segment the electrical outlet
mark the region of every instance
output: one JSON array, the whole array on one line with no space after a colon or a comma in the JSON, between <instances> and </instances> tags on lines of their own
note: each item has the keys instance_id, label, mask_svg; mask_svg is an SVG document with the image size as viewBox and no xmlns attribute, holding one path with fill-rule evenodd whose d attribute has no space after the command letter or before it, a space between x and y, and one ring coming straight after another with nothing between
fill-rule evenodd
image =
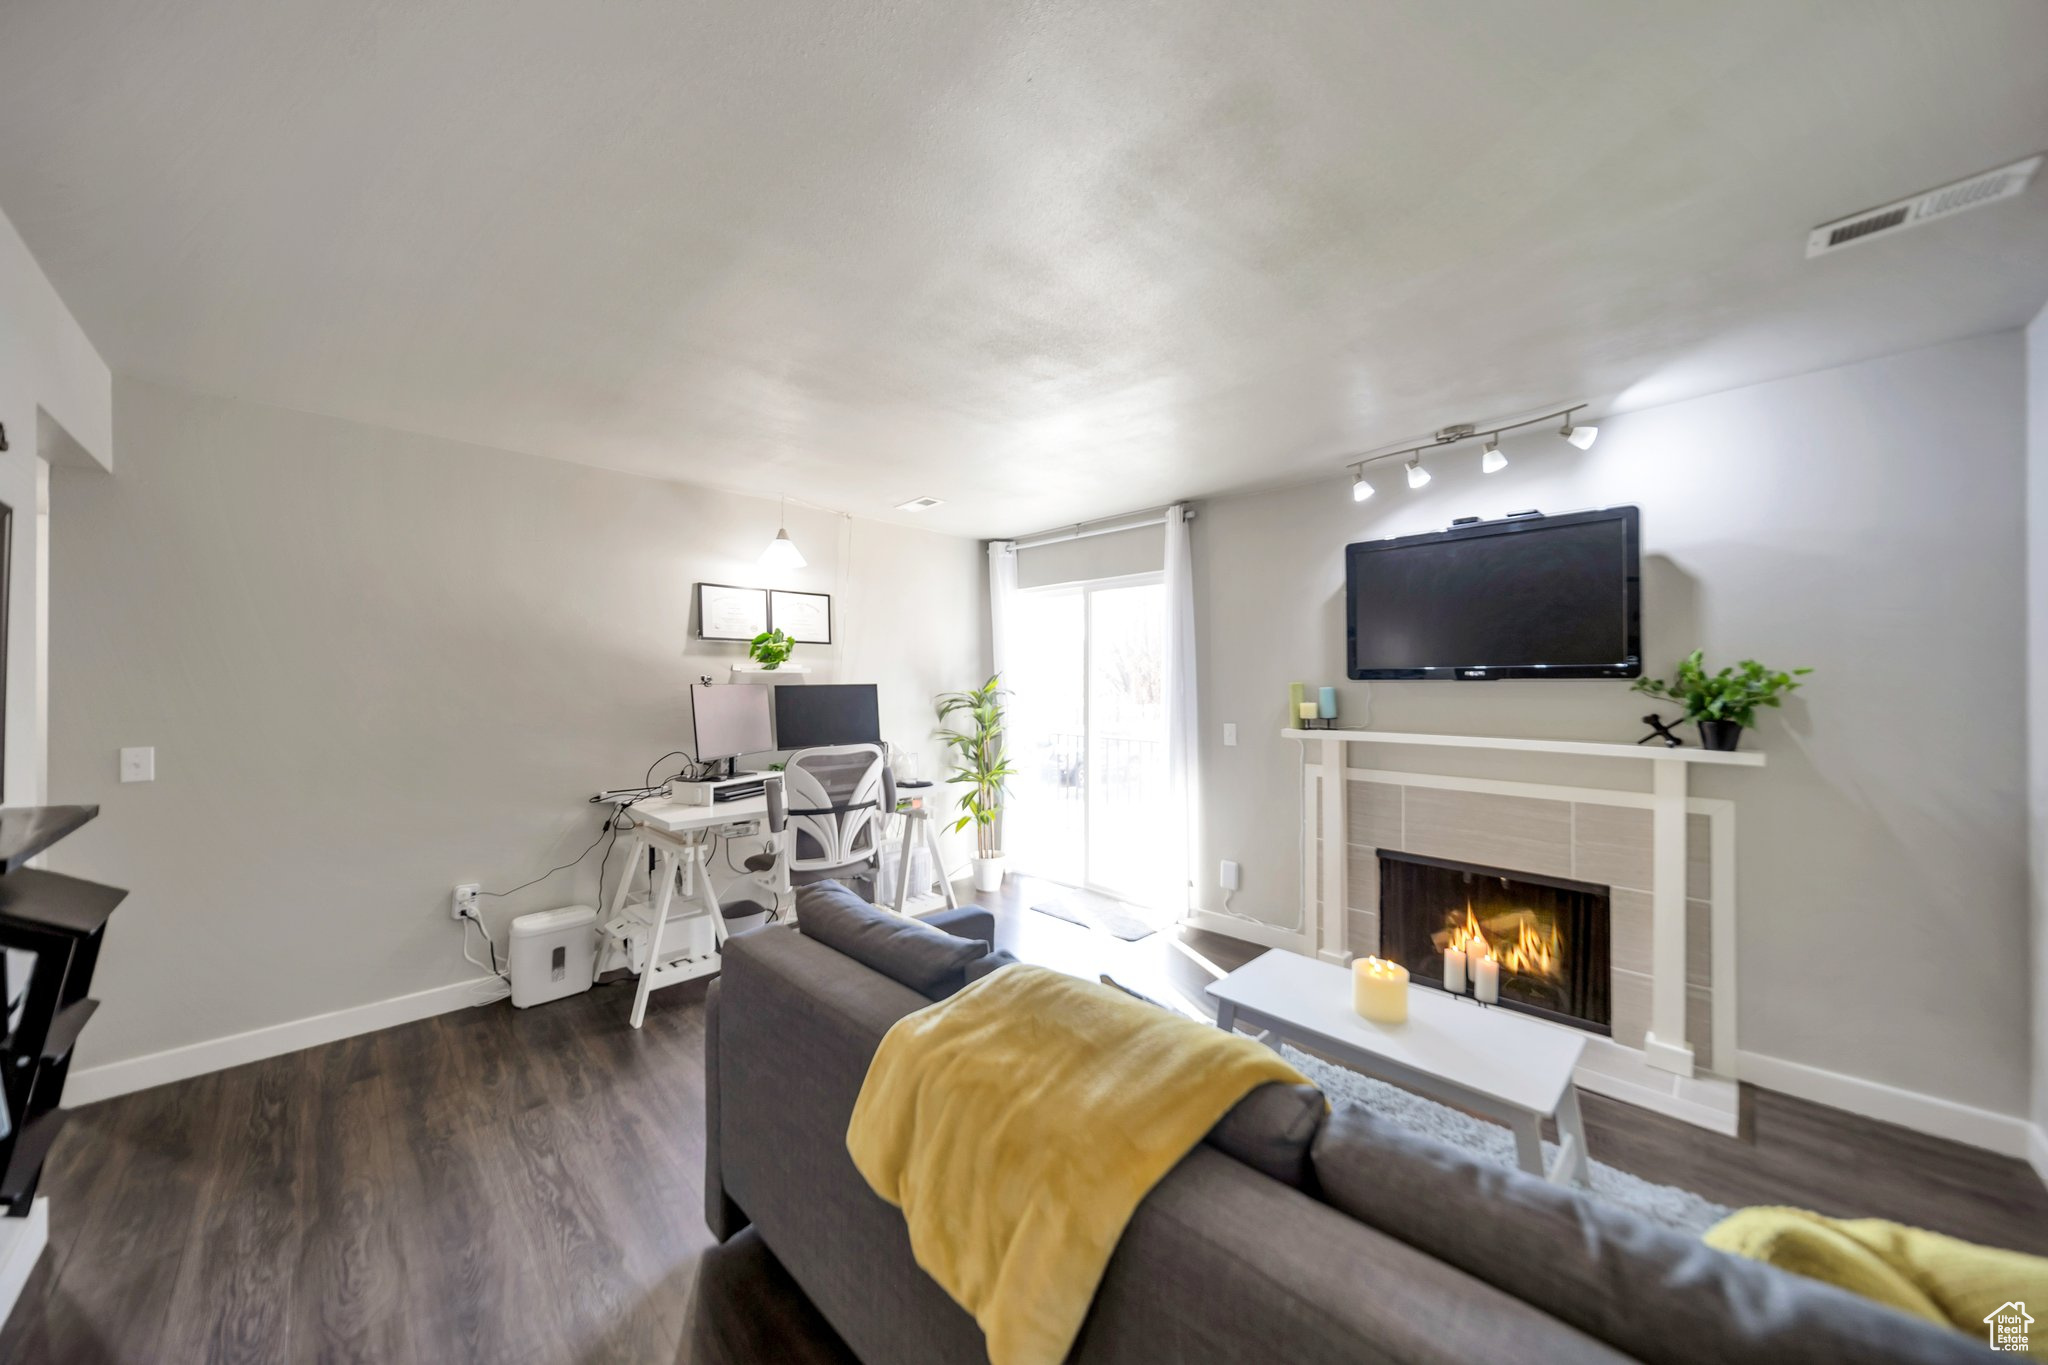
<instances>
[{"instance_id":1,"label":"electrical outlet","mask_svg":"<svg viewBox=\"0 0 2048 1365\"><path fill-rule=\"evenodd\" d=\"M149 782L154 780L154 747L129 747L120 749L120 782L125 783Z\"/></svg>"},{"instance_id":2,"label":"electrical outlet","mask_svg":"<svg viewBox=\"0 0 2048 1365\"><path fill-rule=\"evenodd\" d=\"M451 899L451 917L460 920L477 911L480 892L480 884L472 883L458 884L453 891Z\"/></svg>"},{"instance_id":3,"label":"electrical outlet","mask_svg":"<svg viewBox=\"0 0 2048 1365\"><path fill-rule=\"evenodd\" d=\"M1241 870L1238 862L1226 859L1221 862L1219 872L1219 884L1224 890L1235 891L1241 888Z\"/></svg>"},{"instance_id":4,"label":"electrical outlet","mask_svg":"<svg viewBox=\"0 0 2048 1365\"><path fill-rule=\"evenodd\" d=\"M1227 747L1233 747L1237 745L1238 740L1237 725L1233 723L1224 723L1222 727L1223 733L1223 744Z\"/></svg>"}]
</instances>

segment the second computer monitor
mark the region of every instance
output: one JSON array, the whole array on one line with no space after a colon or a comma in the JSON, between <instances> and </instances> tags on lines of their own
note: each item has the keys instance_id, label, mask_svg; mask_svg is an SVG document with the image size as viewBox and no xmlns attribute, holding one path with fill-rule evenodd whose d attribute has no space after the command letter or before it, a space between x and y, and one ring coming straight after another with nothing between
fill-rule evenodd
<instances>
[{"instance_id":1,"label":"second computer monitor","mask_svg":"<svg viewBox=\"0 0 2048 1365\"><path fill-rule=\"evenodd\" d=\"M690 690L695 750L694 757L703 762L769 751L775 747L770 728L768 688L754 684L692 685Z\"/></svg>"},{"instance_id":2,"label":"second computer monitor","mask_svg":"<svg viewBox=\"0 0 2048 1365\"><path fill-rule=\"evenodd\" d=\"M870 684L814 685L779 685L773 689L777 748L787 750L865 743L880 744L877 686Z\"/></svg>"}]
</instances>

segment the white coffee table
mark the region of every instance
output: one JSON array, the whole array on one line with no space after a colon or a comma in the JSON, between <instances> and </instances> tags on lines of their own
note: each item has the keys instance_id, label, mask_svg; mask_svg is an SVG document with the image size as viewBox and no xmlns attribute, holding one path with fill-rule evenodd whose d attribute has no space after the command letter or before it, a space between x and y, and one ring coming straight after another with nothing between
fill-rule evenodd
<instances>
[{"instance_id":1,"label":"white coffee table","mask_svg":"<svg viewBox=\"0 0 2048 1365\"><path fill-rule=\"evenodd\" d=\"M1588 1184L1586 1141L1573 1076L1584 1048L1584 1037L1571 1029L1426 987L1410 985L1409 1020L1394 1026L1367 1021L1353 1012L1351 969L1274 949L1213 983L1207 993L1217 1001L1217 1026L1231 1031L1241 1024L1263 1030L1271 1047L1287 1039L1367 1074L1434 1099L1501 1122L1514 1132L1520 1167L1557 1183ZM1555 1118L1560 1152L1547 1170L1543 1162L1539 1123Z\"/></svg>"}]
</instances>

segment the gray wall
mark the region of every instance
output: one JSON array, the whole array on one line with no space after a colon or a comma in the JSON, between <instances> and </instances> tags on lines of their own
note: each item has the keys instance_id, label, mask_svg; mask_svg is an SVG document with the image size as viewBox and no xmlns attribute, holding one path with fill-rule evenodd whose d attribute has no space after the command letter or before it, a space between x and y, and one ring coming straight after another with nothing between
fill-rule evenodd
<instances>
[{"instance_id":1,"label":"gray wall","mask_svg":"<svg viewBox=\"0 0 2048 1365\"><path fill-rule=\"evenodd\" d=\"M2031 874L2033 925L2034 1050L2032 1119L2042 1130L2036 1143L2048 1153L2048 309L2044 309L2027 330L2027 477L2028 693L2027 700Z\"/></svg>"},{"instance_id":2,"label":"gray wall","mask_svg":"<svg viewBox=\"0 0 2048 1365\"><path fill-rule=\"evenodd\" d=\"M575 856L600 828L592 790L639 783L651 759L688 739L684 685L704 671L722 678L742 649L690 638L693 582L763 583L755 560L775 527L774 503L123 381L115 386L120 468L114 476L59 471L54 481L51 783L55 800L101 802L102 818L56 851L55 866L134 889L111 931L95 991L107 1002L81 1046L87 1067L473 978L446 902L459 880L507 889ZM826 679L880 683L885 733L936 767L931 694L985 677L981 552L975 542L790 507L789 530L811 563L786 583L836 594L836 645L798 651ZM526 910L591 900L595 857L516 898L484 902L496 929ZM148 786L116 783L118 747L155 744L158 779Z\"/></svg>"},{"instance_id":3,"label":"gray wall","mask_svg":"<svg viewBox=\"0 0 2048 1365\"><path fill-rule=\"evenodd\" d=\"M1476 449L1438 462L1424 492L1408 491L1397 467L1380 466L1377 498L1354 505L1345 474L1315 485L1207 502L1195 526L1203 717L1204 855L1197 879L1201 905L1220 909L1214 861L1240 859L1246 880L1233 908L1290 926L1297 916L1295 746L1278 738L1288 680L1342 683L1346 724L1363 722L1364 685L1344 682L1342 547L1350 540L1436 529L1460 515L1633 503L1642 506L1646 560L1645 655L1661 671L1697 644L1714 658L1816 667L1810 686L1747 741L1770 756L1768 769L1704 771L1694 791L1738 804L1740 1029L1742 1048L2008 1112L2024 1110L2029 1083L2024 709L2023 344L2017 332L1973 339L1612 418L1592 452L1580 453L1547 433L1505 443L1509 469L1481 477ZM1370 722L1381 729L1634 741L1648 703L1618 682L1376 683ZM1514 763L1509 756L1388 751L1372 760L1390 766L1592 784L1615 780L1615 764ZM1224 721L1239 723L1240 746L1220 746Z\"/></svg>"}]
</instances>

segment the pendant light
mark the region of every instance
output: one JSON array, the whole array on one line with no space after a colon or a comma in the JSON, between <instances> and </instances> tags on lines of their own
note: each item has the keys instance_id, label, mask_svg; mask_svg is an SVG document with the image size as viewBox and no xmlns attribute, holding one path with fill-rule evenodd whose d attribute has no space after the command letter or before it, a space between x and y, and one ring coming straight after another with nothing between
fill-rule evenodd
<instances>
[{"instance_id":1,"label":"pendant light","mask_svg":"<svg viewBox=\"0 0 2048 1365\"><path fill-rule=\"evenodd\" d=\"M773 570L793 570L805 567L807 562L790 538L786 529L786 496L783 496L778 516L778 531L761 554L759 561L761 567Z\"/></svg>"}]
</instances>

